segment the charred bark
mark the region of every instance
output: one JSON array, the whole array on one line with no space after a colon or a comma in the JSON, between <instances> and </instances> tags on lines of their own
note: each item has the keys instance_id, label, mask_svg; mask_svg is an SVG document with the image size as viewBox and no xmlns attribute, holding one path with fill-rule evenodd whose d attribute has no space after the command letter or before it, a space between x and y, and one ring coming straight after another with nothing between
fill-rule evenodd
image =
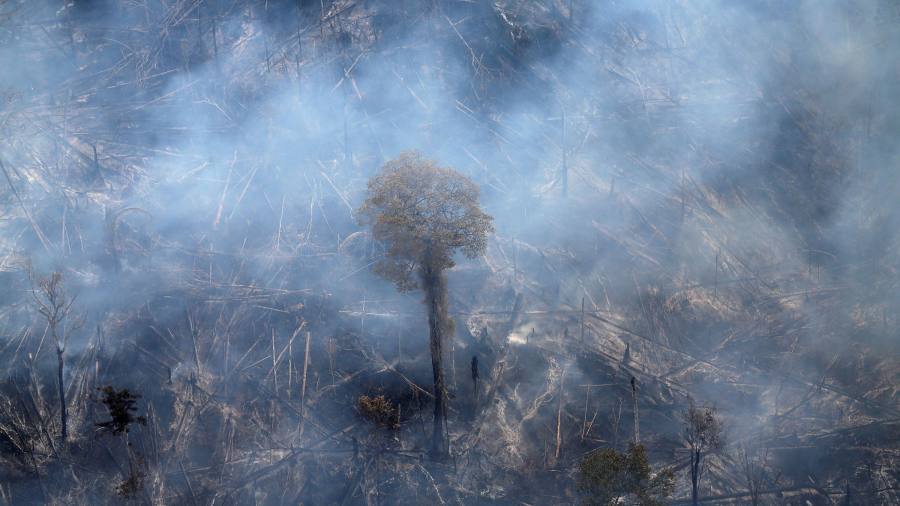
<instances>
[{"instance_id":1,"label":"charred bark","mask_svg":"<svg viewBox=\"0 0 900 506\"><path fill-rule=\"evenodd\" d=\"M434 458L443 458L448 453L448 444L444 429L446 413L445 409L446 395L442 362L444 332L447 330L448 310L446 276L440 269L436 269L432 263L427 259L422 268L421 276L423 289L425 293L428 316L430 347L434 384L434 414L432 444L431 453Z\"/></svg>"},{"instance_id":2,"label":"charred bark","mask_svg":"<svg viewBox=\"0 0 900 506\"><path fill-rule=\"evenodd\" d=\"M64 349L60 347L57 347L58 369L58 384L60 408L61 430L61 440L64 445L67 440L67 409L66 394L64 384Z\"/></svg>"},{"instance_id":3,"label":"charred bark","mask_svg":"<svg viewBox=\"0 0 900 506\"><path fill-rule=\"evenodd\" d=\"M699 484L700 470L701 450L693 450L691 453L691 474L692 496L692 505L699 505Z\"/></svg>"}]
</instances>

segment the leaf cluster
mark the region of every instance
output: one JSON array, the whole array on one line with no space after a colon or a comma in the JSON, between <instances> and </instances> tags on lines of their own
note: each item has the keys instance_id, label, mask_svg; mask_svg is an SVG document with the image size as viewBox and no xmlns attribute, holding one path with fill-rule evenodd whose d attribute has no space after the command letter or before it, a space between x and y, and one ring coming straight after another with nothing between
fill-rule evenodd
<instances>
[{"instance_id":1,"label":"leaf cluster","mask_svg":"<svg viewBox=\"0 0 900 506\"><path fill-rule=\"evenodd\" d=\"M724 444L724 430L722 422L715 407L697 407L692 402L683 415L684 420L685 440L693 451L705 452L711 450L719 450Z\"/></svg>"},{"instance_id":2,"label":"leaf cluster","mask_svg":"<svg viewBox=\"0 0 900 506\"><path fill-rule=\"evenodd\" d=\"M654 474L648 460L645 448L641 445L631 444L627 452L623 453L611 448L602 449L585 457L580 464L579 487L584 494L583 504L593 506L605 506L619 504L621 499L626 498L631 503L649 506L658 504L672 493L674 488L674 475L671 470L666 469Z\"/></svg>"},{"instance_id":3,"label":"leaf cluster","mask_svg":"<svg viewBox=\"0 0 900 506\"><path fill-rule=\"evenodd\" d=\"M96 426L102 429L111 431L114 434L129 433L129 426L136 422L146 426L146 418L142 416L136 417L132 414L138 410L135 405L140 396L132 393L127 389L118 390L111 386L106 386L99 389L103 394L101 401L107 408L111 419L105 422L96 423Z\"/></svg>"},{"instance_id":4,"label":"leaf cluster","mask_svg":"<svg viewBox=\"0 0 900 506\"><path fill-rule=\"evenodd\" d=\"M402 153L398 158L386 162L379 173L368 182L368 197L358 211L361 224L371 226L373 238L387 246L386 256L376 264L375 269L378 274L393 282L403 292L419 287L415 274L422 264L437 272L454 266L453 255L458 250L471 259L483 254L486 248L487 236L493 231L492 217L484 213L479 206L479 189L470 179L452 169L439 166L419 153L414 151Z\"/></svg>"},{"instance_id":5,"label":"leaf cluster","mask_svg":"<svg viewBox=\"0 0 900 506\"><path fill-rule=\"evenodd\" d=\"M365 395L361 395L357 401L358 408L361 414L367 419L379 427L390 428L398 428L397 417L397 411L393 404L382 395L372 397Z\"/></svg>"}]
</instances>

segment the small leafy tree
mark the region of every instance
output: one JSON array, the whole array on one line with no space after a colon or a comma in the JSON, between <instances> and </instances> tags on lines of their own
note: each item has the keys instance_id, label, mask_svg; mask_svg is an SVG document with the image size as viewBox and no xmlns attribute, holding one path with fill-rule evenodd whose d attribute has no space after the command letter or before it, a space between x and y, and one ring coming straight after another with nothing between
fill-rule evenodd
<instances>
[{"instance_id":1,"label":"small leafy tree","mask_svg":"<svg viewBox=\"0 0 900 506\"><path fill-rule=\"evenodd\" d=\"M645 448L638 444L631 444L627 452L623 453L611 448L602 449L589 455L583 459L580 465L579 487L585 494L583 504L590 506L606 506L619 504L623 498L631 498L633 503L650 506L659 504L672 493L674 486L674 476L671 470L666 469L654 474L648 461Z\"/></svg>"},{"instance_id":2,"label":"small leafy tree","mask_svg":"<svg viewBox=\"0 0 900 506\"><path fill-rule=\"evenodd\" d=\"M100 401L106 406L111 420L94 424L100 429L115 435L121 435L124 442L129 464L129 473L116 487L116 493L125 498L134 498L142 491L144 475L140 468L141 459L133 454L128 437L131 426L136 423L146 426L147 420L144 416L134 416L138 410L136 406L137 401L141 396L133 393L126 388L120 390L110 386L106 386L97 389L104 395Z\"/></svg>"},{"instance_id":3,"label":"small leafy tree","mask_svg":"<svg viewBox=\"0 0 900 506\"><path fill-rule=\"evenodd\" d=\"M140 396L133 393L127 389L118 390L111 386L106 386L99 389L103 395L101 402L106 406L110 416L110 420L96 424L100 429L107 430L114 434L121 434L129 432L130 426L134 423L139 423L146 426L146 418L142 416L135 417L133 413L137 411L136 403Z\"/></svg>"},{"instance_id":4,"label":"small leafy tree","mask_svg":"<svg viewBox=\"0 0 900 506\"><path fill-rule=\"evenodd\" d=\"M704 469L702 465L703 457L709 452L713 452L721 449L724 443L723 426L720 418L715 408L709 407L697 407L692 401L683 415L684 427L684 438L690 452L690 472L692 488L692 503L695 505L699 503L699 484Z\"/></svg>"},{"instance_id":5,"label":"small leafy tree","mask_svg":"<svg viewBox=\"0 0 900 506\"><path fill-rule=\"evenodd\" d=\"M398 414L397 410L391 402L382 395L374 396L362 395L357 398L357 406L361 415L374 424L379 427L393 429L399 428L398 418Z\"/></svg>"},{"instance_id":6,"label":"small leafy tree","mask_svg":"<svg viewBox=\"0 0 900 506\"><path fill-rule=\"evenodd\" d=\"M65 289L61 272L53 272L48 278L42 279L36 283L32 282L32 296L40 313L46 321L49 333L56 346L57 360L57 385L59 393L61 436L61 440L64 445L67 440L68 434L68 416L66 394L64 380L65 353L68 341L69 334L81 325L80 321L66 323L72 311L72 307L75 301L75 297L69 297Z\"/></svg>"},{"instance_id":7,"label":"small leafy tree","mask_svg":"<svg viewBox=\"0 0 900 506\"><path fill-rule=\"evenodd\" d=\"M361 223L370 226L374 239L387 245L386 256L375 265L375 272L393 282L400 291L408 291L419 288L424 291L428 317L434 384L434 417L432 447L433 456L440 457L446 454L448 447L444 432L445 402L446 396L442 363L442 344L445 336L452 334L452 322L448 316L447 289L445 271L454 266L453 253L460 251L471 259L483 254L488 236L492 231L492 218L483 212L479 205L479 189L470 179L452 169L441 167L416 152L406 152L385 164L379 173L368 182L368 197L358 212Z\"/></svg>"}]
</instances>

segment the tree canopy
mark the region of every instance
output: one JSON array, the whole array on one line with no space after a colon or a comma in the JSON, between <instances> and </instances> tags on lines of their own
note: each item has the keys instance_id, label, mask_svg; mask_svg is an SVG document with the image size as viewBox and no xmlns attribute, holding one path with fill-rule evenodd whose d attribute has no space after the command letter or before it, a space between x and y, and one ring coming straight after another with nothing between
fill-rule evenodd
<instances>
[{"instance_id":1,"label":"tree canopy","mask_svg":"<svg viewBox=\"0 0 900 506\"><path fill-rule=\"evenodd\" d=\"M665 469L658 473L653 473L643 446L631 444L626 454L611 448L602 449L585 457L580 464L579 487L586 495L582 503L592 506L605 506L619 504L622 497L631 497L634 503L647 506L661 504L661 500L669 496L674 489L674 476L671 470Z\"/></svg>"},{"instance_id":2,"label":"tree canopy","mask_svg":"<svg viewBox=\"0 0 900 506\"><path fill-rule=\"evenodd\" d=\"M386 255L375 267L376 272L395 283L399 290L407 291L419 287L415 271L426 262L433 270L440 271L454 266L453 255L458 250L471 259L484 252L488 235L493 231L492 217L484 213L479 206L479 189L469 178L450 168L441 167L418 152L411 151L385 163L380 173L368 182L368 197L359 210L360 221L371 226L374 239L387 245Z\"/></svg>"},{"instance_id":3,"label":"tree canopy","mask_svg":"<svg viewBox=\"0 0 900 506\"><path fill-rule=\"evenodd\" d=\"M690 471L692 487L692 498L693 504L699 504L699 483L703 473L702 458L706 452L718 450L724 445L724 430L722 422L714 408L709 407L699 408L691 401L687 410L683 413L684 427L684 439L691 451L690 462Z\"/></svg>"},{"instance_id":4,"label":"tree canopy","mask_svg":"<svg viewBox=\"0 0 900 506\"><path fill-rule=\"evenodd\" d=\"M684 424L684 438L692 451L703 452L718 449L724 444L724 430L722 422L714 408L710 407L698 407L692 403L683 414Z\"/></svg>"}]
</instances>

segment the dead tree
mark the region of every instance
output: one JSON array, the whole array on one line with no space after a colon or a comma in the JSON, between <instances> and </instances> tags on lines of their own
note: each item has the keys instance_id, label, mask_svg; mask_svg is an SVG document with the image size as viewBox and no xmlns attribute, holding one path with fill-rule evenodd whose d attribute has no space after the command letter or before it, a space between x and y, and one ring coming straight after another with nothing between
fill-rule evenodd
<instances>
[{"instance_id":1,"label":"dead tree","mask_svg":"<svg viewBox=\"0 0 900 506\"><path fill-rule=\"evenodd\" d=\"M568 178L568 165L566 143L566 116L565 107L561 105L561 121L562 125L561 132L562 162L561 170L562 190L562 196L567 198L569 185Z\"/></svg>"},{"instance_id":2,"label":"dead tree","mask_svg":"<svg viewBox=\"0 0 900 506\"><path fill-rule=\"evenodd\" d=\"M479 368L477 355L473 355L471 361L471 376L473 384L473 402L477 409L478 395Z\"/></svg>"},{"instance_id":3,"label":"dead tree","mask_svg":"<svg viewBox=\"0 0 900 506\"><path fill-rule=\"evenodd\" d=\"M722 421L714 407L698 408L692 401L683 415L685 442L690 450L690 472L692 488L692 504L697 505L699 501L699 483L703 473L702 460L706 453L719 450L723 445L724 441Z\"/></svg>"},{"instance_id":4,"label":"dead tree","mask_svg":"<svg viewBox=\"0 0 900 506\"><path fill-rule=\"evenodd\" d=\"M53 272L50 276L37 282L36 286L32 286L32 296L35 301L39 312L45 319L47 323L47 328L56 347L58 367L57 375L59 395L61 432L61 443L65 443L67 439L67 405L64 381L64 359L69 333L73 328L67 330L65 323L71 312L75 297L68 297L63 286L61 273Z\"/></svg>"},{"instance_id":5,"label":"dead tree","mask_svg":"<svg viewBox=\"0 0 900 506\"><path fill-rule=\"evenodd\" d=\"M479 206L479 189L472 181L452 169L440 167L417 152L408 152L384 164L380 173L369 181L367 199L359 211L360 222L371 226L374 239L384 243L388 249L384 258L376 264L375 272L393 282L401 292L421 288L424 292L428 318L435 398L432 454L436 457L443 457L449 450L444 428L446 391L442 363L443 339L453 333L453 323L448 314L446 270L454 266L453 253L460 249L468 258L474 258L484 253L488 234L492 232L492 218L484 213Z\"/></svg>"},{"instance_id":6,"label":"dead tree","mask_svg":"<svg viewBox=\"0 0 900 506\"><path fill-rule=\"evenodd\" d=\"M766 481L766 472L768 457L768 448L763 448L757 443L745 443L740 446L738 451L739 463L746 482L750 502L752 506L756 506L760 504L762 492Z\"/></svg>"},{"instance_id":7,"label":"dead tree","mask_svg":"<svg viewBox=\"0 0 900 506\"><path fill-rule=\"evenodd\" d=\"M636 445L640 444L639 415L638 409L637 392L636 380L634 376L631 379L631 386L633 405L633 419L634 427L633 431L634 443Z\"/></svg>"},{"instance_id":8,"label":"dead tree","mask_svg":"<svg viewBox=\"0 0 900 506\"><path fill-rule=\"evenodd\" d=\"M120 222L126 214L136 212L144 214L149 217L150 215L147 211L134 207L128 207L116 210L112 210L109 208L104 208L104 241L105 245L104 258L106 262L106 267L111 267L115 274L121 273L122 268L122 260L119 254L119 240L118 233Z\"/></svg>"}]
</instances>

